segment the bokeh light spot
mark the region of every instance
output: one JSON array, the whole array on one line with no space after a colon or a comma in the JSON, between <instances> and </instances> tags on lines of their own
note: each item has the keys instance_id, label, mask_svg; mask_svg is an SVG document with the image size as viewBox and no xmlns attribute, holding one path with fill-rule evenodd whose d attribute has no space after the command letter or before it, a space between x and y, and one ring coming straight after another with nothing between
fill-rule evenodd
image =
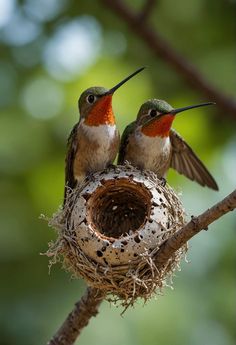
<instances>
[{"instance_id":1,"label":"bokeh light spot","mask_svg":"<svg viewBox=\"0 0 236 345\"><path fill-rule=\"evenodd\" d=\"M97 60L101 49L102 41L102 35L100 25L93 17L87 16L83 16L60 26L46 46L44 56L44 64L49 73L56 78L64 80L70 80L75 78L82 73Z\"/></svg>"},{"instance_id":2,"label":"bokeh light spot","mask_svg":"<svg viewBox=\"0 0 236 345\"><path fill-rule=\"evenodd\" d=\"M7 23L4 27L2 31L2 36L4 41L10 45L17 46L25 45L26 44L31 42L38 37L41 32L41 26L25 16L21 11L15 11L13 15L12 15Z\"/></svg>"},{"instance_id":3,"label":"bokeh light spot","mask_svg":"<svg viewBox=\"0 0 236 345\"><path fill-rule=\"evenodd\" d=\"M0 0L0 28L4 26L7 23L11 16L14 9L15 4L15 0Z\"/></svg>"},{"instance_id":4,"label":"bokeh light spot","mask_svg":"<svg viewBox=\"0 0 236 345\"><path fill-rule=\"evenodd\" d=\"M29 114L36 118L43 119L51 118L57 115L62 109L64 102L64 94L62 88L55 82L51 80L44 77L39 78L35 79L28 83L23 91L22 96L22 101L23 105Z\"/></svg>"},{"instance_id":5,"label":"bokeh light spot","mask_svg":"<svg viewBox=\"0 0 236 345\"><path fill-rule=\"evenodd\" d=\"M66 2L65 0L49 0L51 1L45 0L26 0L26 2L24 6L25 11L31 16L37 20L42 21L48 21L53 19L58 16L57 15L61 13L61 11L65 8Z\"/></svg>"}]
</instances>

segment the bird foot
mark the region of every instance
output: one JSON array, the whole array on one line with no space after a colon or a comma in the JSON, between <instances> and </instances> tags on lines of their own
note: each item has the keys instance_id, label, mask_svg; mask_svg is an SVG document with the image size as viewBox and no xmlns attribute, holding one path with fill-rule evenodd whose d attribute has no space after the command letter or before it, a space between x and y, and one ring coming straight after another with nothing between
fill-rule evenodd
<instances>
[{"instance_id":1,"label":"bird foot","mask_svg":"<svg viewBox=\"0 0 236 345\"><path fill-rule=\"evenodd\" d=\"M116 170L116 165L112 164L108 164L104 170L105 173L108 173L110 169Z\"/></svg>"},{"instance_id":2,"label":"bird foot","mask_svg":"<svg viewBox=\"0 0 236 345\"><path fill-rule=\"evenodd\" d=\"M115 169L116 167L116 165L115 165L111 163L112 164L108 164L107 168L110 169Z\"/></svg>"},{"instance_id":3,"label":"bird foot","mask_svg":"<svg viewBox=\"0 0 236 345\"><path fill-rule=\"evenodd\" d=\"M167 182L167 180L163 177L160 178L161 184L161 186L165 187Z\"/></svg>"},{"instance_id":4,"label":"bird foot","mask_svg":"<svg viewBox=\"0 0 236 345\"><path fill-rule=\"evenodd\" d=\"M88 173L85 180L88 181L90 181L95 182L96 180L93 173L91 172L92 173Z\"/></svg>"}]
</instances>

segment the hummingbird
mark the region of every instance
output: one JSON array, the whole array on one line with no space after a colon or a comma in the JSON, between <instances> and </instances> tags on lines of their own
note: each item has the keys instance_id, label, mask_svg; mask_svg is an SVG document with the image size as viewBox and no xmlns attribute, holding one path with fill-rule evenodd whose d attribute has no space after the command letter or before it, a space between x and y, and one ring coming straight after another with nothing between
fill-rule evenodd
<instances>
[{"instance_id":1,"label":"hummingbird","mask_svg":"<svg viewBox=\"0 0 236 345\"><path fill-rule=\"evenodd\" d=\"M142 71L146 67L142 67L124 79L109 90L103 87L91 87L85 90L81 95L78 102L80 117L79 122L75 124L68 138L65 171L65 179L64 202L65 203L68 189L72 190L85 179L85 177L92 173L107 167L114 161L119 149L120 137L115 121L115 116L112 107L112 99L114 92L130 79Z\"/></svg>"},{"instance_id":2,"label":"hummingbird","mask_svg":"<svg viewBox=\"0 0 236 345\"><path fill-rule=\"evenodd\" d=\"M172 129L172 124L177 114L191 109L216 104L211 102L188 106L175 109L164 100L152 99L146 102L141 106L137 116L137 119L126 127L122 136L118 159L118 164L122 164L126 161L139 168L153 171L159 179L164 179L169 168L173 168L179 173L184 175L191 180L198 182L201 186L206 186L215 190L219 190L217 184L213 177L192 149L176 131Z\"/></svg>"}]
</instances>

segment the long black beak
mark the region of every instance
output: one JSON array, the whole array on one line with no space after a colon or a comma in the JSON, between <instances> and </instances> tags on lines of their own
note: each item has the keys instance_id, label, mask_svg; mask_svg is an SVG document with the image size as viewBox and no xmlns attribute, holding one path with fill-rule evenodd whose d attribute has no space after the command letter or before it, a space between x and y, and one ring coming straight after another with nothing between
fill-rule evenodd
<instances>
[{"instance_id":1,"label":"long black beak","mask_svg":"<svg viewBox=\"0 0 236 345\"><path fill-rule=\"evenodd\" d=\"M180 108L174 109L173 110L168 113L170 114L174 114L174 115L184 111L189 110L195 108L211 105L215 105L217 103L211 102L206 102L208 103L204 103L196 105L188 106Z\"/></svg>"},{"instance_id":2,"label":"long black beak","mask_svg":"<svg viewBox=\"0 0 236 345\"><path fill-rule=\"evenodd\" d=\"M104 94L106 95L110 95L112 94L125 83L130 79L140 72L145 69L145 67L141 67L143 68L140 68L130 75L123 80L113 87L108 91Z\"/></svg>"}]
</instances>

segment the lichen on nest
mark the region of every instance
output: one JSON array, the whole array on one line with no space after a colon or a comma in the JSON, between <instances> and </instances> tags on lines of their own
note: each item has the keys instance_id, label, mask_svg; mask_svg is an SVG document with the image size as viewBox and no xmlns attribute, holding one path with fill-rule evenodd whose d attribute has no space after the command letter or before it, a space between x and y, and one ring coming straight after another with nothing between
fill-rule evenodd
<instances>
[{"instance_id":1,"label":"lichen on nest","mask_svg":"<svg viewBox=\"0 0 236 345\"><path fill-rule=\"evenodd\" d=\"M175 270L179 268L180 261L187 251L187 245L181 248L168 260L166 264L160 267L155 264L158 256L158 250L162 243L185 224L185 214L179 198L169 186L164 186L162 181L158 179L154 173L146 171L141 171L129 165L114 167L95 174L87 179L83 185L68 193L66 205L58 210L49 221L49 225L56 229L58 237L54 243L50 243L47 255L51 257L50 264L61 261L65 269L71 272L74 278L83 277L89 285L103 290L110 300L120 301L125 307L134 303L137 298L149 299L154 293L160 291L164 286L168 285Z\"/></svg>"}]
</instances>

